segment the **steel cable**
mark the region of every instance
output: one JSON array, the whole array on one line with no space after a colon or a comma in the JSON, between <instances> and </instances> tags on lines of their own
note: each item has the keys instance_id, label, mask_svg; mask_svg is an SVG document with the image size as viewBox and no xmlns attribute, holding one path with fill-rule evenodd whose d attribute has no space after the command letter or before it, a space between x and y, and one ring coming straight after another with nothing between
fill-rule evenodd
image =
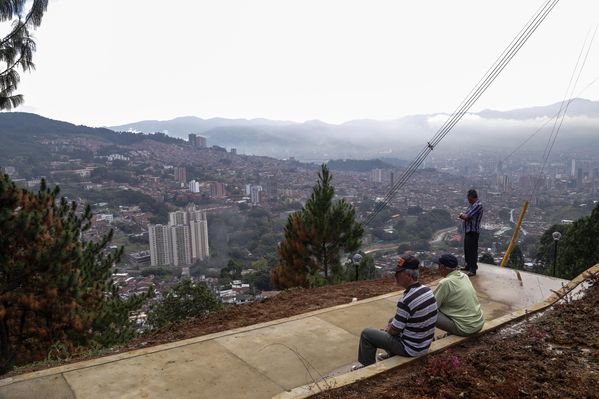
<instances>
[{"instance_id":1,"label":"steel cable","mask_svg":"<svg viewBox=\"0 0 599 399\"><path fill-rule=\"evenodd\" d=\"M382 201L378 202L372 212L366 218L364 225L368 226L376 217L389 203L399 189L405 185L405 184L426 158L442 140L462 118L467 112L499 75L553 9L559 2L559 0L548 0L537 12L506 48L473 89L466 98L450 116L433 137L420 152L402 175L385 196Z\"/></svg>"}]
</instances>

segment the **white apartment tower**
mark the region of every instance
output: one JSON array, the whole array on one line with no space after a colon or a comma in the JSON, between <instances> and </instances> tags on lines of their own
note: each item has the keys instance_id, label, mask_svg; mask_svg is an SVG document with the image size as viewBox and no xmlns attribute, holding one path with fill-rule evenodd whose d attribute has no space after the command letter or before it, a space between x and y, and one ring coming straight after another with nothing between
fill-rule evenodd
<instances>
[{"instance_id":1,"label":"white apartment tower","mask_svg":"<svg viewBox=\"0 0 599 399\"><path fill-rule=\"evenodd\" d=\"M151 266L164 266L168 265L181 266L191 265L194 260L204 260L209 256L208 237L208 229L206 212L197 210L192 206L183 211L169 212L169 225L148 225L150 248Z\"/></svg>"},{"instance_id":2,"label":"white apartment tower","mask_svg":"<svg viewBox=\"0 0 599 399\"><path fill-rule=\"evenodd\" d=\"M376 168L378 169L375 169L371 170L371 181L377 183L381 183L382 181L382 169Z\"/></svg>"},{"instance_id":3,"label":"white apartment tower","mask_svg":"<svg viewBox=\"0 0 599 399\"><path fill-rule=\"evenodd\" d=\"M208 234L208 226L205 212L193 210L189 212L190 221L191 239L192 259L196 259L203 260L209 257Z\"/></svg>"},{"instance_id":4,"label":"white apartment tower","mask_svg":"<svg viewBox=\"0 0 599 399\"><path fill-rule=\"evenodd\" d=\"M179 225L169 226L172 252L172 263L176 266L182 266L191 264L191 251L190 230L188 225L178 224Z\"/></svg>"},{"instance_id":5,"label":"white apartment tower","mask_svg":"<svg viewBox=\"0 0 599 399\"><path fill-rule=\"evenodd\" d=\"M188 224L188 216L187 212L183 211L177 211L175 212L169 212L169 226L180 225L184 225Z\"/></svg>"},{"instance_id":6,"label":"white apartment tower","mask_svg":"<svg viewBox=\"0 0 599 399\"><path fill-rule=\"evenodd\" d=\"M261 202L262 193L262 186L258 185L258 186L251 185L250 195L250 199L252 204L257 204Z\"/></svg>"},{"instance_id":7,"label":"white apartment tower","mask_svg":"<svg viewBox=\"0 0 599 399\"><path fill-rule=\"evenodd\" d=\"M149 240L150 248L151 266L163 266L170 265L172 262L171 252L172 254L171 242L169 230L169 226L162 225L158 224L159 225L148 225Z\"/></svg>"}]
</instances>

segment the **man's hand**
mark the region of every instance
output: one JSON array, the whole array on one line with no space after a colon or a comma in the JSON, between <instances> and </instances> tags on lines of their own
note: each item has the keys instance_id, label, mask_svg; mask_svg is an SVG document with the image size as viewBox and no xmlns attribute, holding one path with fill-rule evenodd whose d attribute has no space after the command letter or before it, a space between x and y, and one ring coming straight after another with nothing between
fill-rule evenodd
<instances>
[{"instance_id":1,"label":"man's hand","mask_svg":"<svg viewBox=\"0 0 599 399\"><path fill-rule=\"evenodd\" d=\"M396 336L400 334L401 332L400 330L396 328L390 323L389 323L385 329L385 332L392 336Z\"/></svg>"}]
</instances>

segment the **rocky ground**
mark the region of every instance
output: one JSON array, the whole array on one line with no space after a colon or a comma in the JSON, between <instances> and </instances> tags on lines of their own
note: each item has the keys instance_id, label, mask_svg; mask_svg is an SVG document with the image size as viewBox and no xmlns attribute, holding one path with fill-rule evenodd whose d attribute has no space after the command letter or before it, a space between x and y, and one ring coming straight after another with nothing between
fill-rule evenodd
<instances>
[{"instance_id":1,"label":"rocky ground","mask_svg":"<svg viewBox=\"0 0 599 399\"><path fill-rule=\"evenodd\" d=\"M473 338L465 343L440 353L422 358L408 365L347 386L315 395L314 399L418 398L599 398L599 274L590 279L582 295L567 297L547 311L480 337Z\"/></svg>"}]
</instances>

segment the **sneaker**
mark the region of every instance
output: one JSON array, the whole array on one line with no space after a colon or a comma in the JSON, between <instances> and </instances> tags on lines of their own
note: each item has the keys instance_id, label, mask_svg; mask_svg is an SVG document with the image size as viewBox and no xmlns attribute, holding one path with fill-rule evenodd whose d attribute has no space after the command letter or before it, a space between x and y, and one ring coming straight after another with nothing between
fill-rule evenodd
<instances>
[{"instance_id":1,"label":"sneaker","mask_svg":"<svg viewBox=\"0 0 599 399\"><path fill-rule=\"evenodd\" d=\"M469 271L469 268L467 267L462 267L458 269L461 271L465 271L465 272Z\"/></svg>"},{"instance_id":2,"label":"sneaker","mask_svg":"<svg viewBox=\"0 0 599 399\"><path fill-rule=\"evenodd\" d=\"M351 371L355 371L365 367L365 366L360 363L358 363L356 364L351 367Z\"/></svg>"},{"instance_id":3,"label":"sneaker","mask_svg":"<svg viewBox=\"0 0 599 399\"><path fill-rule=\"evenodd\" d=\"M468 277L471 277L476 276L476 272L470 272L466 273Z\"/></svg>"},{"instance_id":4,"label":"sneaker","mask_svg":"<svg viewBox=\"0 0 599 399\"><path fill-rule=\"evenodd\" d=\"M382 361L387 359L391 357L391 355L387 352L382 352L377 354L377 359L378 361Z\"/></svg>"}]
</instances>

